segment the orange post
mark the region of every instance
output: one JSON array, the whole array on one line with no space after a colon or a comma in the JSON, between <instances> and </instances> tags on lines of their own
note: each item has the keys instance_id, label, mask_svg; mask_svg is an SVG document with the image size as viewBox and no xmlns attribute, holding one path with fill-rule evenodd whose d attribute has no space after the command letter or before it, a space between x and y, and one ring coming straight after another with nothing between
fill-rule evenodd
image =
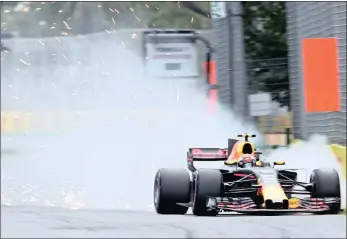
<instances>
[{"instance_id":1,"label":"orange post","mask_svg":"<svg viewBox=\"0 0 347 239\"><path fill-rule=\"evenodd\" d=\"M206 75L207 73L207 64L211 65L210 66L209 87L210 86L211 88L209 89L208 96L208 106L209 112L216 112L217 103L218 99L217 89L214 89L214 85L215 87L217 83L216 78L216 65L214 61L209 61L211 62L205 62L204 68Z\"/></svg>"},{"instance_id":2,"label":"orange post","mask_svg":"<svg viewBox=\"0 0 347 239\"><path fill-rule=\"evenodd\" d=\"M338 65L339 67L338 60L337 38L307 38L302 40L303 73L304 85L305 112L324 112L339 111L341 110L340 89L340 83Z\"/></svg>"}]
</instances>

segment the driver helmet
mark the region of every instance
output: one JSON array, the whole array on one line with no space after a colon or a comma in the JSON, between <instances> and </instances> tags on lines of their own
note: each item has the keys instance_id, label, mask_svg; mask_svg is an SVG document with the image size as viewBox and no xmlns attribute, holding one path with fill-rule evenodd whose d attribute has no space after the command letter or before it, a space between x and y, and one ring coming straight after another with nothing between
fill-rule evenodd
<instances>
[{"instance_id":1,"label":"driver helmet","mask_svg":"<svg viewBox=\"0 0 347 239\"><path fill-rule=\"evenodd\" d=\"M257 161L254 155L249 154L245 154L243 155L239 158L238 165L239 167L244 168L251 167L255 167L256 165L256 161Z\"/></svg>"}]
</instances>

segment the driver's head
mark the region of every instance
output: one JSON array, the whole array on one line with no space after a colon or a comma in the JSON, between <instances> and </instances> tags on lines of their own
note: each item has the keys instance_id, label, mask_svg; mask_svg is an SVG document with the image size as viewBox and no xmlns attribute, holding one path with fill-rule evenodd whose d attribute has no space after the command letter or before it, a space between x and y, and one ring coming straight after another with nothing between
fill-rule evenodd
<instances>
[{"instance_id":1,"label":"driver's head","mask_svg":"<svg viewBox=\"0 0 347 239\"><path fill-rule=\"evenodd\" d=\"M252 155L248 154L244 154L246 155L242 155L239 160L238 165L238 166L242 168L255 167L256 165L256 158Z\"/></svg>"}]
</instances>

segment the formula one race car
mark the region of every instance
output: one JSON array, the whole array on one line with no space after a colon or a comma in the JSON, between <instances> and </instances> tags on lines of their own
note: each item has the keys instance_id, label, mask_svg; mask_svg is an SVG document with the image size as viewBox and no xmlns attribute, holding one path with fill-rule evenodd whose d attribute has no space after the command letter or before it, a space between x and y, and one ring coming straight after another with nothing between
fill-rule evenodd
<instances>
[{"instance_id":1,"label":"formula one race car","mask_svg":"<svg viewBox=\"0 0 347 239\"><path fill-rule=\"evenodd\" d=\"M256 151L252 143L248 141L248 137L255 137L255 135L246 135L241 135L245 140L228 139L228 148L190 148L187 153L188 168L191 172L192 178L186 169L161 169L156 173L154 187L154 205L158 214L186 214L190 206L194 215L201 216L215 216L220 212L258 213L263 214L288 213L301 212L305 213L334 214L341 211L341 197L339 176L336 170L328 168L314 170L311 175L310 182L298 182L296 169L276 169L275 165L284 165L284 162L276 162L272 163L260 160L259 156L261 153ZM195 161L225 161L220 169L197 169L193 166ZM292 197L293 194L309 195L307 198Z\"/></svg>"}]
</instances>

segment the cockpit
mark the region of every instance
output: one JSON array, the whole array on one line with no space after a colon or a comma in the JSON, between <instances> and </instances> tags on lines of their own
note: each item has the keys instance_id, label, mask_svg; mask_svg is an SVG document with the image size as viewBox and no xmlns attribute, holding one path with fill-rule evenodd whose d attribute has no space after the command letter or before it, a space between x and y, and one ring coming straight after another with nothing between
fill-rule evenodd
<instances>
[{"instance_id":1,"label":"cockpit","mask_svg":"<svg viewBox=\"0 0 347 239\"><path fill-rule=\"evenodd\" d=\"M255 157L253 156L255 155L249 154L245 154L243 155L239 158L237 163L238 165L238 167L243 168L251 168L256 166L257 161Z\"/></svg>"}]
</instances>

